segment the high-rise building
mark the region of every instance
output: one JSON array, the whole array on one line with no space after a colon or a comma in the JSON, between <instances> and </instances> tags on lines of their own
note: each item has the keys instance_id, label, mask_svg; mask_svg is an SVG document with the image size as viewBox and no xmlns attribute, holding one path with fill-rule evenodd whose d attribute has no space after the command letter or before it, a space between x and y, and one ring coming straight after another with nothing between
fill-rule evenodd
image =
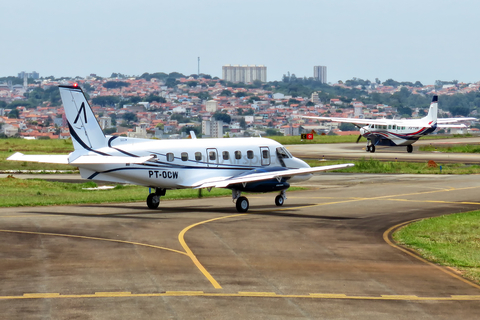
<instances>
[{"instance_id":1,"label":"high-rise building","mask_svg":"<svg viewBox=\"0 0 480 320\"><path fill-rule=\"evenodd\" d=\"M325 66L314 66L314 78L322 83L327 83L327 67Z\"/></svg>"},{"instance_id":2,"label":"high-rise building","mask_svg":"<svg viewBox=\"0 0 480 320\"><path fill-rule=\"evenodd\" d=\"M21 79L25 78L25 75L27 78L38 79L39 79L39 73L38 73L34 71L31 73L27 73L24 71L20 72L22 73L18 73L18 78L22 78Z\"/></svg>"},{"instance_id":3,"label":"high-rise building","mask_svg":"<svg viewBox=\"0 0 480 320\"><path fill-rule=\"evenodd\" d=\"M206 120L202 121L202 133L205 137L218 138L223 138L223 121L217 121L212 118L210 119L212 120Z\"/></svg>"},{"instance_id":4,"label":"high-rise building","mask_svg":"<svg viewBox=\"0 0 480 320\"><path fill-rule=\"evenodd\" d=\"M245 83L251 83L256 80L260 80L262 82L267 82L267 73L266 66L260 65L259 66L253 65L249 66L245 65L244 66L236 65L227 65L222 67L222 79L227 81L236 83L240 82Z\"/></svg>"}]
</instances>

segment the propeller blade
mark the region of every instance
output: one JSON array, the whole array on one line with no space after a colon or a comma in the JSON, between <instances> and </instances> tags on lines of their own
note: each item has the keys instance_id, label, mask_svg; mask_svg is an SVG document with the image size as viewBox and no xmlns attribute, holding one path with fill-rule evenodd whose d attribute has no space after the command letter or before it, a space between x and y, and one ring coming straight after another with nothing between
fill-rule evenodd
<instances>
[{"instance_id":1,"label":"propeller blade","mask_svg":"<svg viewBox=\"0 0 480 320\"><path fill-rule=\"evenodd\" d=\"M362 136L363 135L359 135L356 141L357 144L360 140Z\"/></svg>"}]
</instances>

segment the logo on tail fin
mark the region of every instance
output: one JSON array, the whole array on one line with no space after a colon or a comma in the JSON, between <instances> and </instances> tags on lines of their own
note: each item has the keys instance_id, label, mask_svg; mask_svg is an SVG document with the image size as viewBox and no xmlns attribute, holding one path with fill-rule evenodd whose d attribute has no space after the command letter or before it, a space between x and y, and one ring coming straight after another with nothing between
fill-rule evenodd
<instances>
[{"instance_id":1,"label":"logo on tail fin","mask_svg":"<svg viewBox=\"0 0 480 320\"><path fill-rule=\"evenodd\" d=\"M79 118L80 114L82 111L83 109L84 123L87 123L87 119L85 107L85 103L83 101L81 105L81 106L74 121L74 124L76 124Z\"/></svg>"}]
</instances>

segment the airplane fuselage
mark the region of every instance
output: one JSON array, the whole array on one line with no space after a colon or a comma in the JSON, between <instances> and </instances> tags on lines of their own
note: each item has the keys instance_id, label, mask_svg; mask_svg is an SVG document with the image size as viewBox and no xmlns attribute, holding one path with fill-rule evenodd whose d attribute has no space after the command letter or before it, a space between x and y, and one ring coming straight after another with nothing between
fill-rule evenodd
<instances>
[{"instance_id":1,"label":"airplane fuselage","mask_svg":"<svg viewBox=\"0 0 480 320\"><path fill-rule=\"evenodd\" d=\"M143 164L107 164L83 165L79 166L82 177L87 179L117 182L126 182L151 187L166 189L184 188L186 186L191 186L193 182L207 180L212 177L233 177L254 170L269 170L273 168L309 168L308 164L301 160L292 156L282 145L273 140L264 138L196 139L192 140L160 140L138 139L119 137L109 137L108 146L92 151L103 155L140 157L153 155L155 158ZM310 179L311 174L290 177L289 182Z\"/></svg>"},{"instance_id":2,"label":"airplane fuselage","mask_svg":"<svg viewBox=\"0 0 480 320\"><path fill-rule=\"evenodd\" d=\"M382 125L378 124L373 124L360 128L360 134L369 140L375 145L386 146L407 146L412 144L423 136L431 133L437 129L436 124L432 125L421 121L410 120L408 121L396 121L389 124Z\"/></svg>"}]
</instances>

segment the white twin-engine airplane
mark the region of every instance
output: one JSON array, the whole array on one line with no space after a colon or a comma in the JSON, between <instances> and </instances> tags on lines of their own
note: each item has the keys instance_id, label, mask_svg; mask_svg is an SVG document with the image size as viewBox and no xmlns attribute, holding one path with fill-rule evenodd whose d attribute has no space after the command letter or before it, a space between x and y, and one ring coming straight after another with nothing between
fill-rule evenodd
<instances>
[{"instance_id":1,"label":"white twin-engine airplane","mask_svg":"<svg viewBox=\"0 0 480 320\"><path fill-rule=\"evenodd\" d=\"M260 192L281 191L274 200L277 206L283 205L286 198L286 192L290 183L310 179L312 173L349 167L354 164L343 164L311 168L306 162L292 156L280 143L264 138L195 139L181 140L156 140L105 136L92 111L81 88L75 83L73 86L59 86L60 92L75 151L67 155L26 155L16 153L7 159L10 160L68 164L79 168L82 178L120 183L130 183L152 188L154 192L149 194L146 201L149 208L154 209L159 206L160 196L164 196L167 189L196 188L227 188L232 190L232 197L239 212L247 212L250 203L240 192Z\"/></svg>"},{"instance_id":2,"label":"white twin-engine airplane","mask_svg":"<svg viewBox=\"0 0 480 320\"><path fill-rule=\"evenodd\" d=\"M434 95L430 106L428 114L424 117L420 119L407 119L401 120L391 119L363 119L330 117L323 117L303 116L303 118L308 118L338 122L351 123L360 128L360 135L357 140L357 144L362 136L367 139L366 151L374 153L376 146L406 146L408 154L412 152L413 148L412 144L417 141L420 137L431 133L438 128L465 128L465 124L446 124L449 123L457 123L461 121L476 120L476 118L437 118L438 110L438 96ZM367 125L362 127L359 125Z\"/></svg>"}]
</instances>

